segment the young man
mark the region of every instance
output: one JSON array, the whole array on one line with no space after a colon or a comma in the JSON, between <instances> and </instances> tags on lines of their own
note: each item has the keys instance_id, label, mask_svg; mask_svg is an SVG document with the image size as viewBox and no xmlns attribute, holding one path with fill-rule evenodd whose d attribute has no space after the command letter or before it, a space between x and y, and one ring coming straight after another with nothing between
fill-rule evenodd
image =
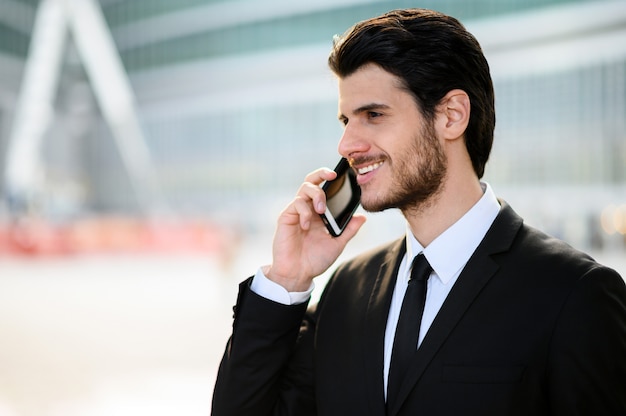
<instances>
[{"instance_id":1,"label":"young man","mask_svg":"<svg viewBox=\"0 0 626 416\"><path fill-rule=\"evenodd\" d=\"M370 212L399 207L407 221L407 234L400 239L351 260L336 269L318 304L306 309L314 278L330 267L366 219L357 214L341 236L333 239L318 216L325 211L325 195L318 185L334 178L335 173L323 168L308 175L296 196L279 217L273 245L273 261L240 286L232 334L218 374L213 401L213 415L569 415L626 415L626 288L620 275L584 254L528 226L505 202L497 199L489 185L480 181L491 149L495 122L493 89L489 69L478 42L456 19L428 10L400 10L358 24L336 41L328 61L339 82L339 120L346 126L338 148L357 173L363 207ZM426 299L409 306L417 284L425 281ZM412 329L404 323L417 316ZM423 267L422 278L411 272Z\"/></svg>"}]
</instances>

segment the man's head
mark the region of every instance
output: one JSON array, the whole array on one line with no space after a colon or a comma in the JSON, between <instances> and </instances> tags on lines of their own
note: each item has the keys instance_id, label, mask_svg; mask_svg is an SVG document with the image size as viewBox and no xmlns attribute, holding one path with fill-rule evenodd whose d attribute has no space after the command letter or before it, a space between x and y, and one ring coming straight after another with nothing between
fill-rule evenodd
<instances>
[{"instance_id":1,"label":"man's head","mask_svg":"<svg viewBox=\"0 0 626 416\"><path fill-rule=\"evenodd\" d=\"M456 19L433 11L420 9L393 11L381 16L358 23L341 37L336 40L329 58L329 66L339 78L348 77L367 64L375 64L402 80L403 86L414 98L425 120L430 123L434 118L438 104L449 92L456 89L465 91L469 97L471 105L470 119L465 134L465 143L475 171L478 177L482 177L492 146L495 123L494 94L488 64L477 41Z\"/></svg>"}]
</instances>

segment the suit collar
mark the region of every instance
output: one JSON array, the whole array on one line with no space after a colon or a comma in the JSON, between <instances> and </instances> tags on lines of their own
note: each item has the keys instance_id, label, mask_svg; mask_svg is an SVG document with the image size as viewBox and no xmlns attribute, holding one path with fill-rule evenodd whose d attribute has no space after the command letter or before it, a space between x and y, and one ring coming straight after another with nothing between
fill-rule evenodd
<instances>
[{"instance_id":1,"label":"suit collar","mask_svg":"<svg viewBox=\"0 0 626 416\"><path fill-rule=\"evenodd\" d=\"M479 293L500 267L491 255L509 250L521 226L523 221L504 201L500 201L501 207L500 211L486 235L468 262L441 308L410 365L406 382L398 393L394 408L390 410L389 416L397 414L403 403L409 395L427 367Z\"/></svg>"}]
</instances>

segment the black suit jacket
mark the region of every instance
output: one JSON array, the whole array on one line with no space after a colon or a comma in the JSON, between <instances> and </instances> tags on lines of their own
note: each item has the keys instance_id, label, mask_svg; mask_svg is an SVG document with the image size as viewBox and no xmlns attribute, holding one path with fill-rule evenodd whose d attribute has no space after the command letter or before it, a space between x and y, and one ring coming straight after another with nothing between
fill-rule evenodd
<instances>
[{"instance_id":1,"label":"black suit jacket","mask_svg":"<svg viewBox=\"0 0 626 416\"><path fill-rule=\"evenodd\" d=\"M386 410L383 391L383 351L385 327L396 275L405 250L404 238L342 264L330 279L318 304L307 311L305 305L283 306L262 298L249 290L249 280L242 283L236 307L233 332L220 367L213 397L213 415L342 415L376 416L393 415L626 415L626 288L621 276L561 242L527 226L504 202L499 215L459 277L410 364L408 381L400 387L398 405Z\"/></svg>"}]
</instances>

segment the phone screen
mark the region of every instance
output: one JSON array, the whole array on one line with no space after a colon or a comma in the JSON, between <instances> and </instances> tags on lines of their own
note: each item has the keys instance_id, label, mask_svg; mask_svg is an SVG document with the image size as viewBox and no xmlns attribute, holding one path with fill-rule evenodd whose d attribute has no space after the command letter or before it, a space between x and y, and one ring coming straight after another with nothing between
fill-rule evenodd
<instances>
[{"instance_id":1,"label":"phone screen","mask_svg":"<svg viewBox=\"0 0 626 416\"><path fill-rule=\"evenodd\" d=\"M336 179L323 183L322 188L326 194L326 202L327 208L325 213L321 216L329 231L334 236L339 236L348 224L352 216L358 207L360 202L360 188L357 182L355 172L351 169L347 160L343 157L334 169L337 174Z\"/></svg>"}]
</instances>

